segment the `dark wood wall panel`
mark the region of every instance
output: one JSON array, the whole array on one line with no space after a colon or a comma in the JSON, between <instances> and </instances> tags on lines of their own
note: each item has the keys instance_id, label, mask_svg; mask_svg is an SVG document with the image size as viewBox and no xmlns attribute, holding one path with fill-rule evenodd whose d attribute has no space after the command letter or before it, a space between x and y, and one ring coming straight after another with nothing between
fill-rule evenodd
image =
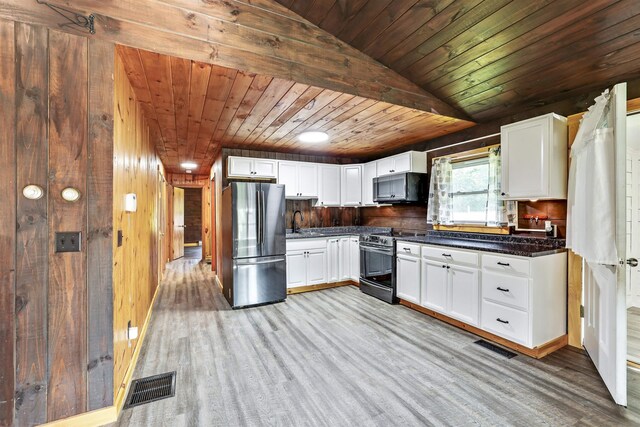
<instances>
[{"instance_id":1,"label":"dark wood wall panel","mask_svg":"<svg viewBox=\"0 0 640 427\"><path fill-rule=\"evenodd\" d=\"M287 228L292 228L293 212L300 210L303 217L301 221L300 215L296 217L296 221L297 227L307 228L312 227L331 227L360 225L361 219L360 212L362 208L348 207L343 208L337 207L314 207L311 200L286 200L286 207L285 223Z\"/></svg>"},{"instance_id":2,"label":"dark wood wall panel","mask_svg":"<svg viewBox=\"0 0 640 427\"><path fill-rule=\"evenodd\" d=\"M113 404L113 307L112 301L113 215L113 163L104 159L113 159L113 145L104 142L113 140L114 48L113 44L93 39L89 39L88 63L89 75L89 90L88 193L87 207L88 213L87 264L88 349L87 360L87 410L93 410Z\"/></svg>"},{"instance_id":3,"label":"dark wood wall panel","mask_svg":"<svg viewBox=\"0 0 640 427\"><path fill-rule=\"evenodd\" d=\"M49 307L48 356L49 362L48 419L58 419L67 417L86 411L86 250L75 253L55 253L55 232L60 231L81 231L83 244L86 248L87 154L87 94L88 84L87 61L87 39L58 32L51 31L49 35L50 47L50 65L49 74L50 90L49 103L50 119L49 142L50 182L49 211ZM78 188L82 195L78 201L72 203L64 201L61 196L62 190L68 187Z\"/></svg>"},{"instance_id":4,"label":"dark wood wall panel","mask_svg":"<svg viewBox=\"0 0 640 427\"><path fill-rule=\"evenodd\" d=\"M111 366L113 338L111 259L113 164L113 45L36 26L0 19L0 175L4 184L0 189L0 256L3 262L0 272L0 426L28 426L41 424L111 405L113 400L113 370ZM83 240L80 253L55 253L55 235L56 231L81 231ZM22 189L29 184L39 185L45 193L39 200L30 200L23 196ZM82 199L74 203L62 201L61 192L64 187L78 188ZM94 373L92 384L87 383L88 372Z\"/></svg>"},{"instance_id":5,"label":"dark wood wall panel","mask_svg":"<svg viewBox=\"0 0 640 427\"><path fill-rule=\"evenodd\" d=\"M3 184L0 188L0 219L0 258L2 262L0 266L0 347L6 356L0 358L0 426L10 426L13 422L15 365L13 359L15 340L14 316L16 259L15 255L16 233L16 158L15 135L15 79L14 66L15 60L14 23L0 20L0 129L4 129L0 134L0 180Z\"/></svg>"},{"instance_id":6,"label":"dark wood wall panel","mask_svg":"<svg viewBox=\"0 0 640 427\"><path fill-rule=\"evenodd\" d=\"M420 205L395 205L397 206L373 207L361 208L362 225L367 226L391 227L395 230L410 233L424 233L428 230L427 223L427 207Z\"/></svg>"},{"instance_id":7,"label":"dark wood wall panel","mask_svg":"<svg viewBox=\"0 0 640 427\"><path fill-rule=\"evenodd\" d=\"M20 196L17 200L17 224L16 317L16 425L40 424L46 421L47 389L47 324L48 240L47 215L48 197L33 201ZM27 184L37 184L46 190L48 186L48 62L47 31L43 28L15 23L16 54L16 108L16 132L17 164L22 165L17 171L17 188L21 189Z\"/></svg>"},{"instance_id":8,"label":"dark wood wall panel","mask_svg":"<svg viewBox=\"0 0 640 427\"><path fill-rule=\"evenodd\" d=\"M198 243L202 238L202 215L203 211L202 206L202 194L203 192L201 188L186 188L184 201L185 229L184 239L185 243Z\"/></svg>"}]
</instances>

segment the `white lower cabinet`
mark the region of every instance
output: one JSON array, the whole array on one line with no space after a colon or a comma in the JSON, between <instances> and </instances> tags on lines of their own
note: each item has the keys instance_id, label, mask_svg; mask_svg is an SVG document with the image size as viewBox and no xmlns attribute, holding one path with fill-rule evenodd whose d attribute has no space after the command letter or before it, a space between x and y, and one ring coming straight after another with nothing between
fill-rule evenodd
<instances>
[{"instance_id":1,"label":"white lower cabinet","mask_svg":"<svg viewBox=\"0 0 640 427\"><path fill-rule=\"evenodd\" d=\"M353 280L359 281L359 237L342 236L329 238L297 239L287 241L287 287L290 288Z\"/></svg>"},{"instance_id":2,"label":"white lower cabinet","mask_svg":"<svg viewBox=\"0 0 640 427\"><path fill-rule=\"evenodd\" d=\"M334 283L340 281L340 259L339 242L339 238L332 238L327 240L327 282L330 283Z\"/></svg>"},{"instance_id":3,"label":"white lower cabinet","mask_svg":"<svg viewBox=\"0 0 640 427\"><path fill-rule=\"evenodd\" d=\"M350 279L357 282L359 281L360 273L360 260L359 241L359 237L351 237L349 240L349 263Z\"/></svg>"},{"instance_id":4,"label":"white lower cabinet","mask_svg":"<svg viewBox=\"0 0 640 427\"><path fill-rule=\"evenodd\" d=\"M420 284L421 280L420 273L420 258L416 256L400 254L399 252L396 259L396 285L397 283L396 293L397 297L416 304L420 304Z\"/></svg>"},{"instance_id":5,"label":"white lower cabinet","mask_svg":"<svg viewBox=\"0 0 640 427\"><path fill-rule=\"evenodd\" d=\"M479 297L478 286L478 269L441 263L436 261L423 259L422 264L423 268L422 281L422 305L433 310L474 326L478 325L478 301Z\"/></svg>"},{"instance_id":6,"label":"white lower cabinet","mask_svg":"<svg viewBox=\"0 0 640 427\"><path fill-rule=\"evenodd\" d=\"M566 273L566 252L536 257L524 257L477 251L453 249L442 246L421 245L421 256L417 265L413 244L398 241L397 270L397 296L402 299L411 302L532 349L566 335L566 294L567 290ZM415 278L420 275L420 288L416 289Z\"/></svg>"},{"instance_id":7,"label":"white lower cabinet","mask_svg":"<svg viewBox=\"0 0 640 427\"><path fill-rule=\"evenodd\" d=\"M326 239L299 239L301 240L288 241L286 257L287 261L286 273L287 279L287 288L292 288L327 283L327 243Z\"/></svg>"}]
</instances>

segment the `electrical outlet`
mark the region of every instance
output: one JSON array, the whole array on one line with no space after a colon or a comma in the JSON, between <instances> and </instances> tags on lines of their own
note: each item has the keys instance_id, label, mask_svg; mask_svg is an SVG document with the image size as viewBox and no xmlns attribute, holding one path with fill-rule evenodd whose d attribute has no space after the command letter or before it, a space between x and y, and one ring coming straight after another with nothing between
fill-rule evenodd
<instances>
[{"instance_id":1,"label":"electrical outlet","mask_svg":"<svg viewBox=\"0 0 640 427\"><path fill-rule=\"evenodd\" d=\"M81 232L56 232L55 235L55 252L81 252Z\"/></svg>"}]
</instances>

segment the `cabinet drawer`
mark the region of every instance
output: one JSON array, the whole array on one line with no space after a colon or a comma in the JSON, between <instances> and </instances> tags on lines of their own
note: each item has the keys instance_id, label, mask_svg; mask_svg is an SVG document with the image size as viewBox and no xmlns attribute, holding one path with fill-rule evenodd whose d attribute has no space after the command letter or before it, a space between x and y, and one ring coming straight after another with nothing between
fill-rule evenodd
<instances>
[{"instance_id":1,"label":"cabinet drawer","mask_svg":"<svg viewBox=\"0 0 640 427\"><path fill-rule=\"evenodd\" d=\"M286 240L286 252L295 251L303 251L317 249L326 249L327 245L327 241L325 238L319 239L302 239Z\"/></svg>"},{"instance_id":2,"label":"cabinet drawer","mask_svg":"<svg viewBox=\"0 0 640 427\"><path fill-rule=\"evenodd\" d=\"M516 274L530 276L530 262L525 259L518 258L497 254L493 255L487 254L482 254L482 264L483 268L509 274Z\"/></svg>"},{"instance_id":3,"label":"cabinet drawer","mask_svg":"<svg viewBox=\"0 0 640 427\"><path fill-rule=\"evenodd\" d=\"M481 327L487 331L512 341L528 346L528 313L512 308L485 300L482 301L482 320Z\"/></svg>"},{"instance_id":4,"label":"cabinet drawer","mask_svg":"<svg viewBox=\"0 0 640 427\"><path fill-rule=\"evenodd\" d=\"M478 266L478 254L476 253L456 250L443 246L440 247L436 246L422 246L422 256L426 258L446 263L473 266Z\"/></svg>"},{"instance_id":5,"label":"cabinet drawer","mask_svg":"<svg viewBox=\"0 0 640 427\"><path fill-rule=\"evenodd\" d=\"M416 257L420 257L420 245L418 244L405 242L401 241L397 241L396 251L399 256L401 254L414 256Z\"/></svg>"},{"instance_id":6,"label":"cabinet drawer","mask_svg":"<svg viewBox=\"0 0 640 427\"><path fill-rule=\"evenodd\" d=\"M529 279L527 278L484 271L482 273L482 294L483 298L492 300L501 304L507 304L527 311L529 300Z\"/></svg>"}]
</instances>

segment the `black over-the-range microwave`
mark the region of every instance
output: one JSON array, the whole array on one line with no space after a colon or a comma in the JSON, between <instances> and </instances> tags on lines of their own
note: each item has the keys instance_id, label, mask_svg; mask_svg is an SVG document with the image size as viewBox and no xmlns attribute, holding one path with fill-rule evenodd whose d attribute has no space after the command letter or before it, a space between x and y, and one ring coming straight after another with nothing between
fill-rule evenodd
<instances>
[{"instance_id":1,"label":"black over-the-range microwave","mask_svg":"<svg viewBox=\"0 0 640 427\"><path fill-rule=\"evenodd\" d=\"M428 190L426 187L428 183L427 178L427 174L408 172L378 177L373 179L373 187L374 201L377 203L425 203L428 195Z\"/></svg>"}]
</instances>

